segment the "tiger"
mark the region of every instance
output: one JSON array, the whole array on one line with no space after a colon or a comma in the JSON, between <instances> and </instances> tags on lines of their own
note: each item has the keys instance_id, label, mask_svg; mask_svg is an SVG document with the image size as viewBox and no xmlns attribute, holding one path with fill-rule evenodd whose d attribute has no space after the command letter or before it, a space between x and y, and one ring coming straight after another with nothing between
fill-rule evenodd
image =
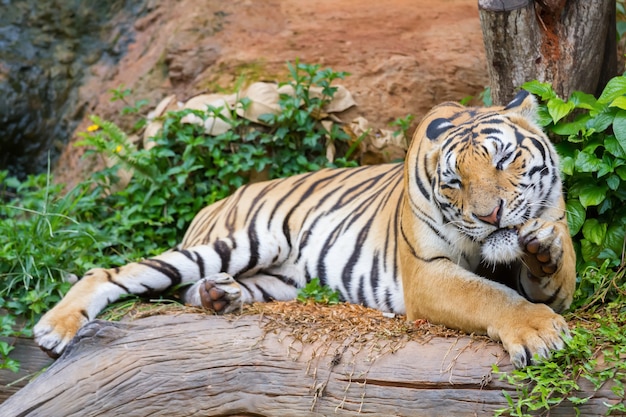
<instances>
[{"instance_id":1,"label":"tiger","mask_svg":"<svg viewBox=\"0 0 626 417\"><path fill-rule=\"evenodd\" d=\"M576 285L575 255L567 223L557 152L536 121L539 106L533 95L521 90L507 106L468 107L450 101L436 106L418 124L403 162L346 168L328 168L289 177L244 185L228 197L201 209L192 221L180 245L157 256L109 269L90 269L34 327L34 336L40 347L54 357L60 356L81 327L90 322L109 304L126 294L152 294L186 284L182 298L187 305L202 307L221 314L238 312L245 303L291 300L312 278L338 292L342 300L401 315L409 321L423 319L468 333L483 334L502 343L516 369L550 357L552 351L561 349L569 336L568 326L561 313L570 307Z\"/></svg>"}]
</instances>

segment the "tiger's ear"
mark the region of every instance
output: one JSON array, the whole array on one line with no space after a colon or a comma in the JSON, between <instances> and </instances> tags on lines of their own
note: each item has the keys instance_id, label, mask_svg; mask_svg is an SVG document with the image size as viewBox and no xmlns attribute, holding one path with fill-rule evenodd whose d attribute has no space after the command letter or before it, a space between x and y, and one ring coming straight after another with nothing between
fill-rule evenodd
<instances>
[{"instance_id":1,"label":"tiger's ear","mask_svg":"<svg viewBox=\"0 0 626 417\"><path fill-rule=\"evenodd\" d=\"M538 109L537 102L534 96L528 92L524 90L520 90L511 102L505 106L503 113L512 113L517 114L521 116L534 122L537 120L537 113Z\"/></svg>"},{"instance_id":2,"label":"tiger's ear","mask_svg":"<svg viewBox=\"0 0 626 417\"><path fill-rule=\"evenodd\" d=\"M456 126L450 122L452 121L445 118L436 118L429 123L426 129L426 135L429 140L433 141L439 138L440 136L451 128Z\"/></svg>"}]
</instances>

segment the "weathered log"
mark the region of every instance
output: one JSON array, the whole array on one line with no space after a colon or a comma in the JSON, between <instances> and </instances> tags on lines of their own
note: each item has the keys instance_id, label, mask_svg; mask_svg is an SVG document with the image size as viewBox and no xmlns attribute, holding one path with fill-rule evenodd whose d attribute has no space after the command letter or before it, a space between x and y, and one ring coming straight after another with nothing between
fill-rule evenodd
<instances>
[{"instance_id":1,"label":"weathered log","mask_svg":"<svg viewBox=\"0 0 626 417\"><path fill-rule=\"evenodd\" d=\"M525 82L535 79L552 84L555 92L566 99L575 89L593 94L599 94L608 80L617 74L617 48L615 26L615 0L479 0L479 9L493 101L497 104L507 104L515 94L515 90Z\"/></svg>"},{"instance_id":2,"label":"weathered log","mask_svg":"<svg viewBox=\"0 0 626 417\"><path fill-rule=\"evenodd\" d=\"M7 369L0 370L0 405L12 395L16 393L19 389L27 384L28 380L32 378L37 373L52 363L52 359L47 356L36 344L32 338L21 337L9 338L2 337L0 340L8 343L15 348L10 354L10 358L20 362L20 367L19 372L15 373Z\"/></svg>"},{"instance_id":3,"label":"weathered log","mask_svg":"<svg viewBox=\"0 0 626 417\"><path fill-rule=\"evenodd\" d=\"M129 323L94 322L83 329L61 358L41 375L0 406L1 416L194 416L233 416L237 415L274 416L368 415L453 416L490 415L507 404L502 392L512 387L492 376L492 364L499 363L501 370L512 370L507 356L499 344L470 336L434 337L419 341L393 342L372 334L358 335L350 341L329 341L304 344L290 336L289 330L275 333L260 325L264 316L254 315L223 317L196 314L183 314L149 317ZM604 401L615 400L608 387L595 393L589 402L579 407L582 415L599 415L605 412ZM550 416L570 416L575 414L570 404L550 411Z\"/></svg>"}]
</instances>

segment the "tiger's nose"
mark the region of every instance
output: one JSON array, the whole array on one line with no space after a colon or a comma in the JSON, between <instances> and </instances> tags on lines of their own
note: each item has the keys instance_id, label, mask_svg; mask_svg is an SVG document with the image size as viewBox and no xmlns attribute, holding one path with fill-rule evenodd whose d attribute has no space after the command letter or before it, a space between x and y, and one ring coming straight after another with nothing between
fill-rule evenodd
<instances>
[{"instance_id":1,"label":"tiger's nose","mask_svg":"<svg viewBox=\"0 0 626 417\"><path fill-rule=\"evenodd\" d=\"M495 206L491 213L487 215L480 215L476 214L475 216L480 220L484 222L488 223L497 227L499 226L501 219L501 215L502 211L503 201L501 200L499 204Z\"/></svg>"}]
</instances>

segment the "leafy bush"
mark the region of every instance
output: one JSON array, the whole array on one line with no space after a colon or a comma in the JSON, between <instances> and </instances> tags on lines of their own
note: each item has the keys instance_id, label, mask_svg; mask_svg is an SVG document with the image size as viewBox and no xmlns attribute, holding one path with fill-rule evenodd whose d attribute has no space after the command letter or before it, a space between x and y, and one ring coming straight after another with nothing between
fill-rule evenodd
<instances>
[{"instance_id":1,"label":"leafy bush","mask_svg":"<svg viewBox=\"0 0 626 417\"><path fill-rule=\"evenodd\" d=\"M150 149L138 149L130 143L126 134L114 124L93 116L94 130L84 133L80 144L92 147L93 151L116 160L120 163L95 175L100 190L107 191L117 182L116 174L120 168L129 169L134 172L132 179L124 189L108 194L103 203L107 213L99 220L102 226L114 232L120 244L130 247L141 247L141 256L155 254L180 242L186 228L196 213L203 207L227 196L248 181L252 174L267 171L269 178L286 176L326 167L353 166L357 164L342 157L330 162L326 156L327 140L347 149L349 136L335 124L329 133L316 117L332 98L336 90L330 82L347 74L321 68L317 65L297 63L289 66L293 79L286 83L293 86L294 96L284 94L279 97L280 113L261 116L269 126L269 130L256 127L248 119L240 118L234 110L211 107L204 111L186 109L169 113L161 119L164 127L151 139L155 146ZM209 118L219 118L231 125L231 130L216 136L208 135L202 125L181 122L183 118L191 114L205 121ZM323 87L323 97L313 97L310 91L314 86ZM251 103L243 98L238 104L245 110ZM224 109L230 112L230 118L223 115Z\"/></svg>"},{"instance_id":2,"label":"leafy bush","mask_svg":"<svg viewBox=\"0 0 626 417\"><path fill-rule=\"evenodd\" d=\"M59 301L70 285L66 279L71 271L85 270L95 265L102 248L106 245L106 236L88 221L88 214L96 200L85 185L76 188L63 196L62 186L51 184L49 174L31 176L22 182L8 175L4 170L0 175L0 202L0 234L3 238L0 253L0 307L4 311L0 320L0 336L10 337L30 334L32 326L40 314ZM19 365L7 356L13 348L5 342L0 342L0 369L7 368L16 371ZM79 212L84 215L80 222L76 217ZM15 316L23 318L18 323Z\"/></svg>"}]
</instances>

